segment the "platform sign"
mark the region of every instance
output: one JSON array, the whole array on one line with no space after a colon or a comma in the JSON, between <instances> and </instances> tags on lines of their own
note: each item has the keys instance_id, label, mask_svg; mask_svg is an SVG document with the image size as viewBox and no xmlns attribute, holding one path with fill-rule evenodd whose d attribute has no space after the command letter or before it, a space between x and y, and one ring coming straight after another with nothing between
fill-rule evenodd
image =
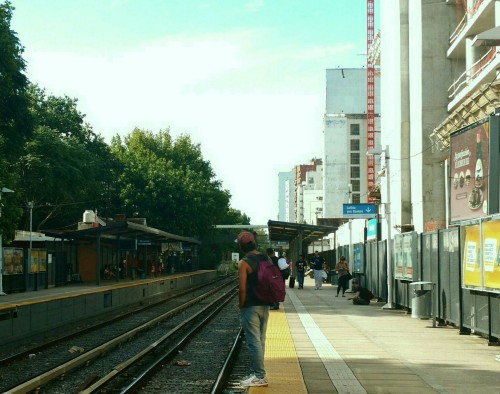
<instances>
[{"instance_id":1,"label":"platform sign","mask_svg":"<svg viewBox=\"0 0 500 394\"><path fill-rule=\"evenodd\" d=\"M374 204L343 204L343 218L374 218L376 215L376 208Z\"/></svg>"},{"instance_id":2,"label":"platform sign","mask_svg":"<svg viewBox=\"0 0 500 394\"><path fill-rule=\"evenodd\" d=\"M374 219L370 219L367 224L367 241L377 240L377 226L378 222L377 218L372 218Z\"/></svg>"}]
</instances>

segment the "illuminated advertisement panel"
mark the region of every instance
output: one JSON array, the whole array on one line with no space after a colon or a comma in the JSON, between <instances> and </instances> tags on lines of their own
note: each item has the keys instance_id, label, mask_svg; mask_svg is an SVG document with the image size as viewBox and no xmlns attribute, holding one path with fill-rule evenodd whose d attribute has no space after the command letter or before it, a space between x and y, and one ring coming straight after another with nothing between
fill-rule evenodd
<instances>
[{"instance_id":1,"label":"illuminated advertisement panel","mask_svg":"<svg viewBox=\"0 0 500 394\"><path fill-rule=\"evenodd\" d=\"M468 226L463 229L465 233L463 247L462 269L463 275L463 286L467 288L482 288L482 274L481 251L481 247L480 230L479 225L474 225L472 226Z\"/></svg>"},{"instance_id":2,"label":"illuminated advertisement panel","mask_svg":"<svg viewBox=\"0 0 500 394\"><path fill-rule=\"evenodd\" d=\"M483 259L484 281L484 286L486 290L500 291L500 221L483 222L482 234L483 244Z\"/></svg>"}]
</instances>

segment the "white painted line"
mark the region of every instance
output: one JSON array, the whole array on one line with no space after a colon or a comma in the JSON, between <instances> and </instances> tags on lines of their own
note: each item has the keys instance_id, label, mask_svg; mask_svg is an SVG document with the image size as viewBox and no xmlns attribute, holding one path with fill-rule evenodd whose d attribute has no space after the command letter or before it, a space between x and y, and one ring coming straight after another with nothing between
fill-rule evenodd
<instances>
[{"instance_id":1,"label":"white painted line","mask_svg":"<svg viewBox=\"0 0 500 394\"><path fill-rule=\"evenodd\" d=\"M357 379L344 361L322 332L294 292L287 292L287 295L293 304L295 308L303 326L316 350L326 369L334 386L340 394L366 394L366 391Z\"/></svg>"}]
</instances>

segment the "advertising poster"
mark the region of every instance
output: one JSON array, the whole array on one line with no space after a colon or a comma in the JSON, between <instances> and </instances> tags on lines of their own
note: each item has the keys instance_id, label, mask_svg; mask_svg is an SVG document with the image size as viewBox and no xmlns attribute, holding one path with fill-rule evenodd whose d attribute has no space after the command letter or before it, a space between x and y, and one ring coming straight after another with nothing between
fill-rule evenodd
<instances>
[{"instance_id":1,"label":"advertising poster","mask_svg":"<svg viewBox=\"0 0 500 394\"><path fill-rule=\"evenodd\" d=\"M38 265L39 265L38 260L38 251L36 250L31 250L30 270L31 273L35 273L39 272Z\"/></svg>"},{"instance_id":2,"label":"advertising poster","mask_svg":"<svg viewBox=\"0 0 500 394\"><path fill-rule=\"evenodd\" d=\"M363 265L363 258L362 260L363 252L363 245L361 244L355 244L357 245L353 245L353 255L354 263L353 261L354 267L354 271L359 273L363 273L364 272Z\"/></svg>"},{"instance_id":3,"label":"advertising poster","mask_svg":"<svg viewBox=\"0 0 500 394\"><path fill-rule=\"evenodd\" d=\"M11 248L4 248L3 251L4 272L5 275L13 274L14 272L14 257L13 252L15 251Z\"/></svg>"},{"instance_id":4,"label":"advertising poster","mask_svg":"<svg viewBox=\"0 0 500 394\"><path fill-rule=\"evenodd\" d=\"M480 234L479 225L472 226L464 227L465 234L463 248L463 257L462 261L463 267L463 283L464 287L469 287L478 288L482 287L482 270L480 246Z\"/></svg>"},{"instance_id":5,"label":"advertising poster","mask_svg":"<svg viewBox=\"0 0 500 394\"><path fill-rule=\"evenodd\" d=\"M393 243L394 255L394 277L397 279L404 279L403 258L403 249L402 247L403 237L400 235L394 237Z\"/></svg>"},{"instance_id":6,"label":"advertising poster","mask_svg":"<svg viewBox=\"0 0 500 394\"><path fill-rule=\"evenodd\" d=\"M23 250L16 248L3 248L4 273L4 275L21 274L23 273Z\"/></svg>"},{"instance_id":7,"label":"advertising poster","mask_svg":"<svg viewBox=\"0 0 500 394\"><path fill-rule=\"evenodd\" d=\"M39 250L39 272L46 272L47 270L47 251L45 250Z\"/></svg>"},{"instance_id":8,"label":"advertising poster","mask_svg":"<svg viewBox=\"0 0 500 394\"><path fill-rule=\"evenodd\" d=\"M484 287L487 289L499 291L500 289L500 221L483 222L482 236L483 234L483 250L484 248L483 257L484 281Z\"/></svg>"},{"instance_id":9,"label":"advertising poster","mask_svg":"<svg viewBox=\"0 0 500 394\"><path fill-rule=\"evenodd\" d=\"M450 136L451 147L450 168L450 218L451 222L480 218L488 215L489 161L489 122L487 118L486 120L466 127Z\"/></svg>"},{"instance_id":10,"label":"advertising poster","mask_svg":"<svg viewBox=\"0 0 500 394\"><path fill-rule=\"evenodd\" d=\"M412 246L412 242L413 234L404 234L403 237L403 279L413 280L413 265Z\"/></svg>"}]
</instances>

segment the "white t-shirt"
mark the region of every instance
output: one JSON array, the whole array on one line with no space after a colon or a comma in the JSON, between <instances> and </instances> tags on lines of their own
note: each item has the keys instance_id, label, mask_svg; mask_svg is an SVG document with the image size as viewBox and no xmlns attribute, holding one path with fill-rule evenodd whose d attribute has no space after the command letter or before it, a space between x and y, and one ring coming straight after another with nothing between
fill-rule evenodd
<instances>
[{"instance_id":1,"label":"white t-shirt","mask_svg":"<svg viewBox=\"0 0 500 394\"><path fill-rule=\"evenodd\" d=\"M286 261L286 259L282 257L278 259L278 266L280 270L282 270L288 268L289 266Z\"/></svg>"}]
</instances>

